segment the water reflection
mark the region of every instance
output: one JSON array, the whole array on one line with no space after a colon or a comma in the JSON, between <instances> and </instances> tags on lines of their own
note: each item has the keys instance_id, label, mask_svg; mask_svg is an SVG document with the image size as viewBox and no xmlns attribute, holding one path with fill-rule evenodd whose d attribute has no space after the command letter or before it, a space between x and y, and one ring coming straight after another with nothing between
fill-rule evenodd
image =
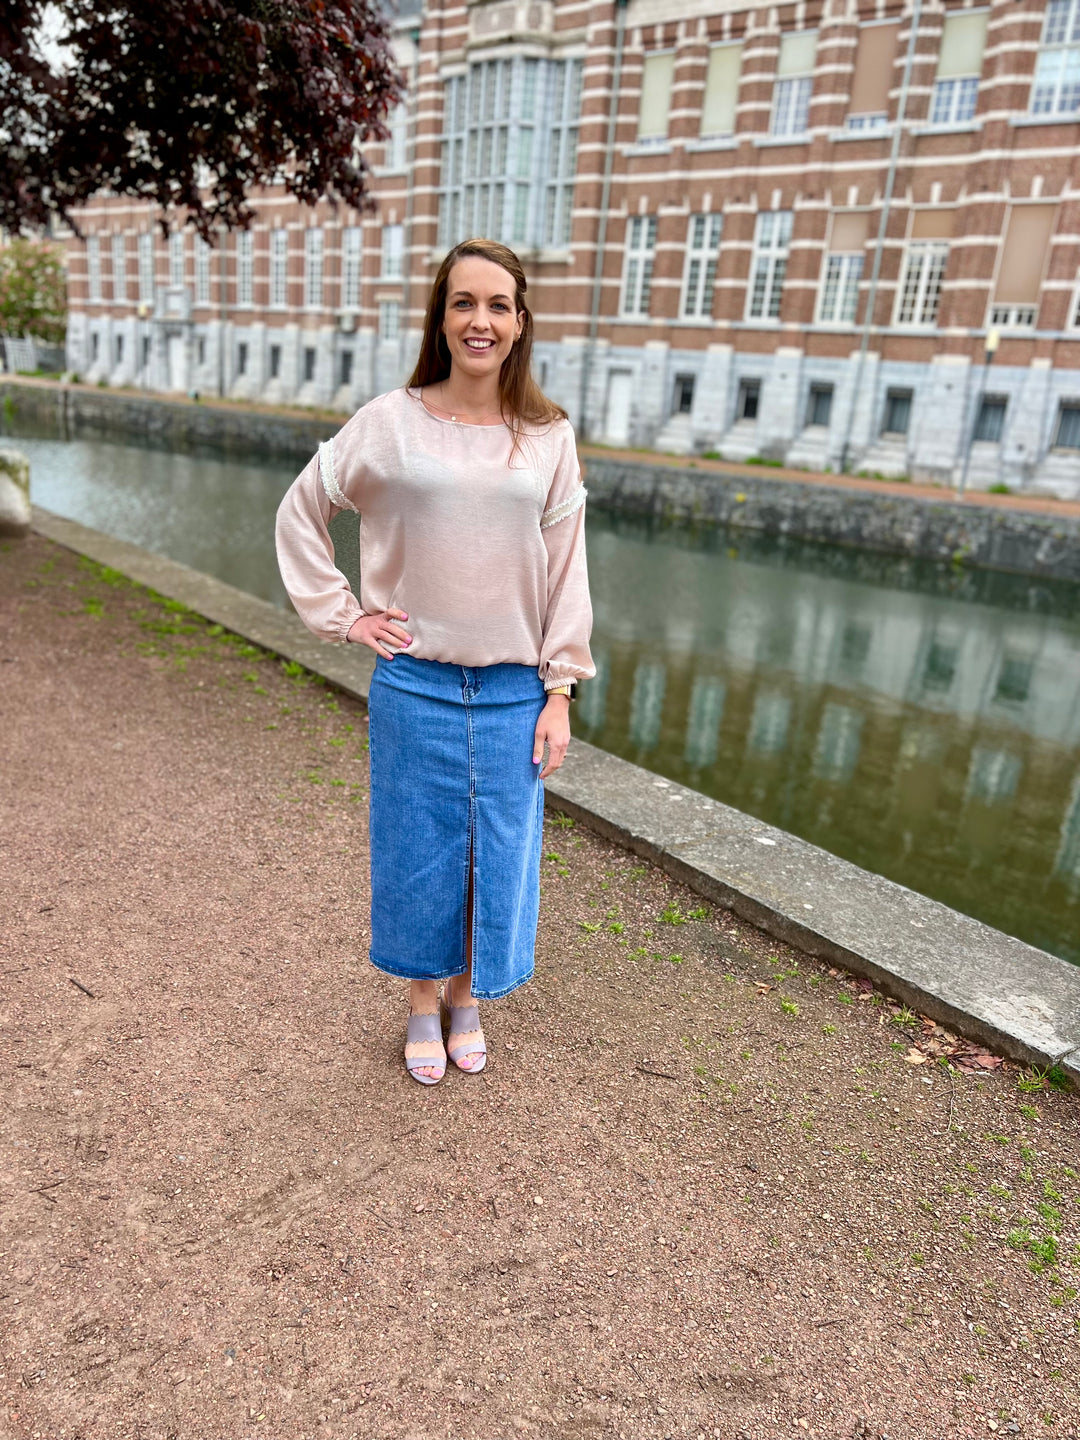
<instances>
[{"instance_id":1,"label":"water reflection","mask_svg":"<svg viewBox=\"0 0 1080 1440\"><path fill-rule=\"evenodd\" d=\"M588 521L597 677L583 688L575 713L576 733L1045 948L1080 963L1080 588L829 547L715 532L663 531L593 513ZM34 500L42 506L194 566L275 603L286 604L272 555L273 515L294 468L92 442L19 439L31 456ZM343 534L344 569L355 572L355 543Z\"/></svg>"}]
</instances>

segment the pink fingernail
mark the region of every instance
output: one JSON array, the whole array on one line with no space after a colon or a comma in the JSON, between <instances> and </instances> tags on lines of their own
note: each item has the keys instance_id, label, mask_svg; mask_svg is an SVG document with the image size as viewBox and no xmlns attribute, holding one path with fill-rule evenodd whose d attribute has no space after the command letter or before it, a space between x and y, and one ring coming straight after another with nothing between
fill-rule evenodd
<instances>
[{"instance_id":1,"label":"pink fingernail","mask_svg":"<svg viewBox=\"0 0 1080 1440\"><path fill-rule=\"evenodd\" d=\"M407 613L403 613L403 617L402 618L407 621L409 617Z\"/></svg>"}]
</instances>

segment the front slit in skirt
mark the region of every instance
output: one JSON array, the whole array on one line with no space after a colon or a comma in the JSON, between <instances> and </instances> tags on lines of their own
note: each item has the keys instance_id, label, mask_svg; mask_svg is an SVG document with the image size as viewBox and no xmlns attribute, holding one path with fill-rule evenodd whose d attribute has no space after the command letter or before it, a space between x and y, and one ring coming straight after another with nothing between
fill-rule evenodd
<instances>
[{"instance_id":1,"label":"front slit in skirt","mask_svg":"<svg viewBox=\"0 0 1080 1440\"><path fill-rule=\"evenodd\" d=\"M534 667L516 664L465 667L398 654L391 661L378 656L369 692L370 743L371 961L381 971L408 979L444 979L465 972L469 863L473 866L472 994L479 999L499 999L532 977L538 912L544 792L532 755L535 727L545 702L543 686Z\"/></svg>"}]
</instances>

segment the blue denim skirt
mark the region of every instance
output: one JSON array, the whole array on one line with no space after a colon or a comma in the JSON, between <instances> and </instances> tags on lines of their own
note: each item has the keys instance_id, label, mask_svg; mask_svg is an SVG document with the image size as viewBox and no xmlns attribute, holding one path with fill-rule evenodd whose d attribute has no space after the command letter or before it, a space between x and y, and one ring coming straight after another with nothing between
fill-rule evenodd
<instances>
[{"instance_id":1,"label":"blue denim skirt","mask_svg":"<svg viewBox=\"0 0 1080 1440\"><path fill-rule=\"evenodd\" d=\"M535 726L546 701L543 686L534 667L517 664L465 667L398 654L391 661L378 656L369 692L370 747L371 961L381 971L408 979L443 979L466 971L467 890L471 863L473 880L472 993L479 999L497 999L524 983L533 975L545 789L532 758Z\"/></svg>"}]
</instances>

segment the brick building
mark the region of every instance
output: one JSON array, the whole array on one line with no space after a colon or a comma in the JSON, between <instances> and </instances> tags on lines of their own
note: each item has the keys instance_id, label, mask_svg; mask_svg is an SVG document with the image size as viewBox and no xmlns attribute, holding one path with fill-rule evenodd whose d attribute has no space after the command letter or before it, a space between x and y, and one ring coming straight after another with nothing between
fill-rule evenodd
<instances>
[{"instance_id":1,"label":"brick building","mask_svg":"<svg viewBox=\"0 0 1080 1440\"><path fill-rule=\"evenodd\" d=\"M84 241L71 243L70 366L89 379L350 409L402 381L412 364L429 283L447 246L469 234L493 234L521 252L530 275L538 376L588 439L891 474L1080 494L1080 0L994 0L988 5L944 5L934 0L807 0L757 7L727 0L434 0L397 18L398 53L411 85L391 142L374 150L376 214L302 207L273 189L256 195L256 226L206 247L188 228L163 239L146 208L106 196L83 212Z\"/></svg>"}]
</instances>

